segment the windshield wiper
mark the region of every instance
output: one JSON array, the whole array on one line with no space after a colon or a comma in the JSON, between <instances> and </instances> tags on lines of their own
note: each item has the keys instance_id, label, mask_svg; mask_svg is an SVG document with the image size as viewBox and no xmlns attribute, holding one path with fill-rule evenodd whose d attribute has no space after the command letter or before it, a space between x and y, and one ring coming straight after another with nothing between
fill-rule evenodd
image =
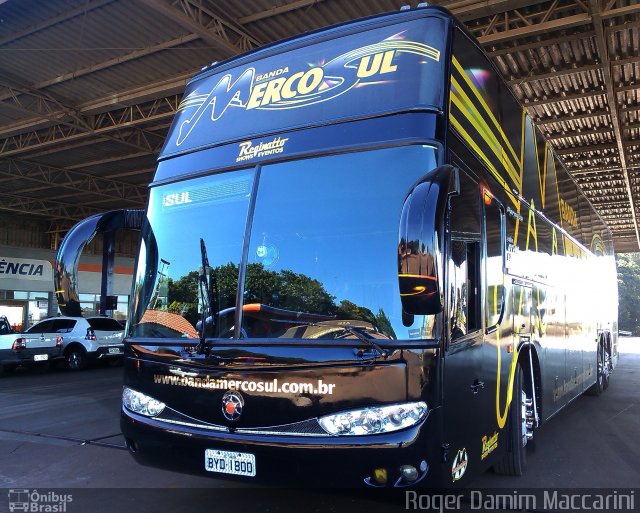
<instances>
[{"instance_id":1,"label":"windshield wiper","mask_svg":"<svg viewBox=\"0 0 640 513\"><path fill-rule=\"evenodd\" d=\"M373 338L367 335L365 331L361 331L361 327L349 324L342 324L325 322L321 323L311 322L301 322L299 323L295 322L301 326L324 327L333 327L341 329L354 336L374 349L385 359L389 356L388 351L375 342ZM293 321L285 321L289 323Z\"/></svg>"},{"instance_id":2,"label":"windshield wiper","mask_svg":"<svg viewBox=\"0 0 640 513\"><path fill-rule=\"evenodd\" d=\"M200 237L201 268L198 279L198 283L202 300L202 305L199 335L200 333L200 342L198 346L198 353L202 354L205 350L205 342L207 325L211 325L215 327L218 321L214 317L214 312L218 311L217 305L214 305L216 297L213 291L217 286L215 276L209 265L206 247L204 240Z\"/></svg>"},{"instance_id":3,"label":"windshield wiper","mask_svg":"<svg viewBox=\"0 0 640 513\"><path fill-rule=\"evenodd\" d=\"M374 349L379 352L381 356L385 359L389 356L387 350L383 348L375 342L373 338L367 335L365 331L359 331L358 327L350 325L341 325L339 326L349 333L352 334L360 340L370 345Z\"/></svg>"}]
</instances>

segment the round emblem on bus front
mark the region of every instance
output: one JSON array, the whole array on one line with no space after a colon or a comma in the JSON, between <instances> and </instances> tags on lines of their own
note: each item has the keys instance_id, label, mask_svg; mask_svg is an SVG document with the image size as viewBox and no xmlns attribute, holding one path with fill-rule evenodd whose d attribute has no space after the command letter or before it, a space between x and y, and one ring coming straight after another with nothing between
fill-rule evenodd
<instances>
[{"instance_id":1,"label":"round emblem on bus front","mask_svg":"<svg viewBox=\"0 0 640 513\"><path fill-rule=\"evenodd\" d=\"M244 401L241 395L237 392L231 391L227 391L224 395L222 399L222 411L225 418L230 421L235 421L239 418L242 413Z\"/></svg>"}]
</instances>

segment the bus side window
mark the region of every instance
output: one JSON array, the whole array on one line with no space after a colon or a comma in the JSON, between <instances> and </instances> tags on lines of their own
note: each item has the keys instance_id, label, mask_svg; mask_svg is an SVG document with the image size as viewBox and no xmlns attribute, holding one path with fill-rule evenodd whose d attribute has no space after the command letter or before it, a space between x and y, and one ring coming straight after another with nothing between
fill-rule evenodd
<instances>
[{"instance_id":1,"label":"bus side window","mask_svg":"<svg viewBox=\"0 0 640 513\"><path fill-rule=\"evenodd\" d=\"M455 341L466 334L480 329L479 272L479 255L481 230L480 229L480 211L478 195L479 186L461 170L460 175L460 195L452 198L450 214L450 229L451 237L448 263L449 279L449 315L451 340Z\"/></svg>"},{"instance_id":2,"label":"bus side window","mask_svg":"<svg viewBox=\"0 0 640 513\"><path fill-rule=\"evenodd\" d=\"M485 273L486 277L485 290L485 326L488 331L492 331L500 323L504 304L504 235L505 229L503 208L499 201L486 191L483 194L485 229Z\"/></svg>"}]
</instances>

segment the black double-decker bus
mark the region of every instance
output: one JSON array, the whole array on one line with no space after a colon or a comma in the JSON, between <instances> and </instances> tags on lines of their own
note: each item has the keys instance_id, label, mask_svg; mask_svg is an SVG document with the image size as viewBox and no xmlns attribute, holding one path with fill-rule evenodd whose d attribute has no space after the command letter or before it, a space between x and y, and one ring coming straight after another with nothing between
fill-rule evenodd
<instances>
[{"instance_id":1,"label":"black double-decker bus","mask_svg":"<svg viewBox=\"0 0 640 513\"><path fill-rule=\"evenodd\" d=\"M75 261L92 234L125 226L142 230L126 332L126 356L121 425L130 453L142 464L217 477L382 487L461 485L490 466L505 474L521 475L535 430L583 392L602 393L617 359L617 289L611 234L478 46L445 9L426 7L359 20L275 44L209 67L189 82L161 155L145 212L116 212L82 221L64 240L56 268L61 309L76 310Z\"/></svg>"}]
</instances>

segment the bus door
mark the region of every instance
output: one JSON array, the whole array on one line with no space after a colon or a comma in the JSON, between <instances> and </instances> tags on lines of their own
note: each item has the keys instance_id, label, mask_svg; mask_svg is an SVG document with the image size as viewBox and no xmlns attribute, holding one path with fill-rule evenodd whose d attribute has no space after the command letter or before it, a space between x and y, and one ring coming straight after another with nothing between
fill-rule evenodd
<instances>
[{"instance_id":1,"label":"bus door","mask_svg":"<svg viewBox=\"0 0 640 513\"><path fill-rule=\"evenodd\" d=\"M504 436L501 431L505 424L508 410L508 395L510 370L513 358L511 335L512 329L507 320L511 310L506 303L505 269L505 244L506 234L504 205L485 188L482 192L483 226L483 235L482 296L484 332L486 381L486 417L483 431L478 442L481 453L481 461L492 461L492 453L499 448L504 448L505 443Z\"/></svg>"},{"instance_id":2,"label":"bus door","mask_svg":"<svg viewBox=\"0 0 640 513\"><path fill-rule=\"evenodd\" d=\"M482 260L480 192L479 185L461 169L460 174L460 194L452 198L450 203L447 254L446 278L447 296L446 306L447 334L443 390L445 452L448 456L444 470L444 483L456 483L464 478L468 467L472 467L474 474L482 466L482 437L487 429L491 413L491 391L488 381L486 360L487 352L485 346L481 318L481 264Z\"/></svg>"},{"instance_id":3,"label":"bus door","mask_svg":"<svg viewBox=\"0 0 640 513\"><path fill-rule=\"evenodd\" d=\"M513 340L509 350L514 351L522 346L533 342L534 325L533 312L533 299L534 289L532 283L520 279L512 278L512 304L511 306L513 314ZM530 379L527 375L524 380Z\"/></svg>"}]
</instances>

